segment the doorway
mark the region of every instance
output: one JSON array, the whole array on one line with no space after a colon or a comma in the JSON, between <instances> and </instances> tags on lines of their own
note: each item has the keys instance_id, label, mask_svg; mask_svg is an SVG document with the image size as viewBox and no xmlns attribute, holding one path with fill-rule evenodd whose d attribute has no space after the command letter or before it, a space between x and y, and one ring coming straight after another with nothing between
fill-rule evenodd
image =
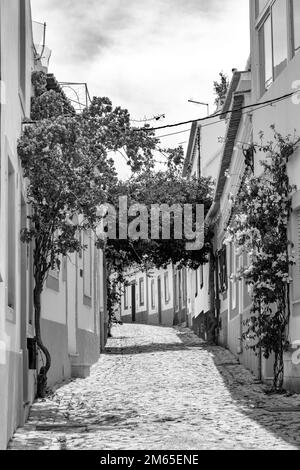
<instances>
[{"instance_id":1,"label":"doorway","mask_svg":"<svg viewBox=\"0 0 300 470\"><path fill-rule=\"evenodd\" d=\"M26 404L29 400L29 375L28 377L29 371L28 355L27 344L27 329L29 320L27 310L27 287L28 289L27 278L28 248L25 243L21 243L21 326L20 330L21 338L21 347L23 354L23 403ZM21 203L21 228L24 229L27 225L27 213L25 201L22 196Z\"/></svg>"},{"instance_id":2,"label":"doorway","mask_svg":"<svg viewBox=\"0 0 300 470\"><path fill-rule=\"evenodd\" d=\"M162 323L162 298L161 281L161 277L159 276L157 280L158 286L158 320L160 326Z\"/></svg>"},{"instance_id":3,"label":"doorway","mask_svg":"<svg viewBox=\"0 0 300 470\"><path fill-rule=\"evenodd\" d=\"M131 301L132 317L132 321L133 323L136 322L136 286L134 282L132 285L131 283Z\"/></svg>"}]
</instances>

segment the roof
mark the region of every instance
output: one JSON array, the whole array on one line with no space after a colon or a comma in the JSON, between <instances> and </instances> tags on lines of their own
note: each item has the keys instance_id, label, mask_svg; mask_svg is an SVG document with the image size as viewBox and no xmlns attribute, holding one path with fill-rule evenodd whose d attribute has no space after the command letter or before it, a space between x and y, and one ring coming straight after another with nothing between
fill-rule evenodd
<instances>
[{"instance_id":1,"label":"roof","mask_svg":"<svg viewBox=\"0 0 300 470\"><path fill-rule=\"evenodd\" d=\"M222 113L226 113L221 116L220 119L225 119L230 108L232 101L233 95L237 89L237 88L239 84L242 72L236 71L234 71L232 79L228 90L224 104L222 108Z\"/></svg>"},{"instance_id":2,"label":"roof","mask_svg":"<svg viewBox=\"0 0 300 470\"><path fill-rule=\"evenodd\" d=\"M235 93L233 97L232 113L231 113L226 135L226 137L219 175L216 188L214 200L213 204L208 214L208 218L211 219L215 216L218 211L220 207L220 201L223 193L227 178L225 174L226 170L228 170L230 166L235 144L235 142L239 128L242 116L242 112L241 108L244 103L244 94L240 93L241 94Z\"/></svg>"},{"instance_id":3,"label":"roof","mask_svg":"<svg viewBox=\"0 0 300 470\"><path fill-rule=\"evenodd\" d=\"M189 167L192 159L196 134L198 126L198 122L193 122L191 128L190 134L188 147L184 163L183 172L183 177L186 177L189 173Z\"/></svg>"},{"instance_id":4,"label":"roof","mask_svg":"<svg viewBox=\"0 0 300 470\"><path fill-rule=\"evenodd\" d=\"M57 92L61 92L62 90L56 78L53 74L48 73L47 76L47 89L48 91L53 90Z\"/></svg>"}]
</instances>

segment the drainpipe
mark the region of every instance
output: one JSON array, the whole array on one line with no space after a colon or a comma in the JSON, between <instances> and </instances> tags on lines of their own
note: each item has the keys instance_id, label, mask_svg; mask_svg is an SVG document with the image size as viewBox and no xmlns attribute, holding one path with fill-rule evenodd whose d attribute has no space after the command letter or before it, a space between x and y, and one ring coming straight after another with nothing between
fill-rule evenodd
<instances>
[{"instance_id":1,"label":"drainpipe","mask_svg":"<svg viewBox=\"0 0 300 470\"><path fill-rule=\"evenodd\" d=\"M211 249L209 266L210 266L209 272L209 276L210 304L210 313L211 317L215 318L216 299L215 290L216 286L215 285L215 257L213 248L213 244L211 242Z\"/></svg>"},{"instance_id":2,"label":"drainpipe","mask_svg":"<svg viewBox=\"0 0 300 470\"><path fill-rule=\"evenodd\" d=\"M172 266L172 284L173 290L172 288L173 294L173 325L177 325L178 323L176 316L176 294L175 277L175 268L173 263Z\"/></svg>"},{"instance_id":3,"label":"drainpipe","mask_svg":"<svg viewBox=\"0 0 300 470\"><path fill-rule=\"evenodd\" d=\"M149 280L150 278L148 272L148 268L146 271L146 322L148 325L149 321L149 285L148 287Z\"/></svg>"},{"instance_id":4,"label":"drainpipe","mask_svg":"<svg viewBox=\"0 0 300 470\"><path fill-rule=\"evenodd\" d=\"M215 256L215 273L214 271L215 277L215 309L216 319L217 323L215 333L215 341L217 345L219 341L219 337L220 317L220 299L219 278L218 274L219 270L219 267L218 256Z\"/></svg>"}]
</instances>

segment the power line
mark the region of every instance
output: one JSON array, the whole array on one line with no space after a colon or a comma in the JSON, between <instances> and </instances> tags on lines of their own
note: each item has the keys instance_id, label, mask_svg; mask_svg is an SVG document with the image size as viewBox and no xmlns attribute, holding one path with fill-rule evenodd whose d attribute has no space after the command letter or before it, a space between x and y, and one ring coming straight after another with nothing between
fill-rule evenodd
<instances>
[{"instance_id":1,"label":"power line","mask_svg":"<svg viewBox=\"0 0 300 470\"><path fill-rule=\"evenodd\" d=\"M190 128L185 130L172 133L160 136L157 136L158 139L171 136L175 135L179 135L180 134L190 132Z\"/></svg>"},{"instance_id":2,"label":"power line","mask_svg":"<svg viewBox=\"0 0 300 470\"><path fill-rule=\"evenodd\" d=\"M134 130L138 131L141 130L151 132L164 129L178 127L178 126L190 124L198 122L203 122L211 119L215 117L220 117L235 113L246 109L250 109L254 107L265 105L271 105L275 103L289 98L293 96L294 94L299 93L300 89L295 91L281 96L277 98L268 100L263 102L259 102L249 105L243 106L235 110L230 110L223 112L214 114L214 115L202 118L194 119L177 123L167 125L154 128L155 127L149 128L143 128L141 129L137 128ZM186 132L185 130L181 132Z\"/></svg>"},{"instance_id":3,"label":"power line","mask_svg":"<svg viewBox=\"0 0 300 470\"><path fill-rule=\"evenodd\" d=\"M299 92L299 90L295 90L297 91L287 95L283 95L283 97L280 97L269 101L272 101L272 103L268 102L264 102L243 107L233 111L227 111L233 113L237 112L241 109L244 109L250 107L256 106L256 109L253 109L253 112L257 111L264 108L271 106L274 104L278 103ZM172 133L163 135L156 137L159 139L184 133L190 132L191 128L185 130ZM220 123L220 121L219 120L206 124L202 125L201 127L203 128L215 125ZM211 115L210 117L197 120L191 122L198 122L202 120L211 119L220 115ZM248 114L248 112L245 112L241 114L244 115Z\"/></svg>"},{"instance_id":4,"label":"power line","mask_svg":"<svg viewBox=\"0 0 300 470\"><path fill-rule=\"evenodd\" d=\"M165 119L165 114L159 114L161 115L156 115L151 118L146 118L138 120L136 119L130 119L131 122L138 123L144 123L154 121L159 121L161 119Z\"/></svg>"}]
</instances>

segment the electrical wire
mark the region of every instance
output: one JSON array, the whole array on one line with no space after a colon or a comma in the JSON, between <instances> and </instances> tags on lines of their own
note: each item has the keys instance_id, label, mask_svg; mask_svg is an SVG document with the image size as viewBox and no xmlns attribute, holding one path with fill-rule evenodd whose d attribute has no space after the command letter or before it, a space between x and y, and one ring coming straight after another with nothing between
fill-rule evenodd
<instances>
[{"instance_id":1,"label":"electrical wire","mask_svg":"<svg viewBox=\"0 0 300 470\"><path fill-rule=\"evenodd\" d=\"M198 122L203 122L211 119L215 117L220 117L239 112L246 109L250 109L256 107L264 105L271 105L283 100L287 99L300 92L299 88L298 90L281 96L277 98L272 99L261 102L254 103L249 105L243 106L235 110L230 110L214 114L210 116L202 118L194 119L177 123L156 127L157 128L152 127L139 129L139 128L134 129L137 131L141 130L145 131L152 132L159 130L177 127Z\"/></svg>"},{"instance_id":2,"label":"electrical wire","mask_svg":"<svg viewBox=\"0 0 300 470\"><path fill-rule=\"evenodd\" d=\"M272 106L283 101L289 97L300 92L300 90L296 90L296 91L288 95L283 95L283 97L276 98L273 103L267 102L251 105L248 107L257 106L256 108L252 110L254 112L267 107ZM190 128L185 130L159 136L157 136L158 140L163 138L181 134L186 133L191 131L191 129ZM217 120L210 123L204 124L200 127L203 128L215 125L221 123L219 122L221 121ZM233 111L231 111L232 114L239 111L240 109L244 109L247 107L243 107ZM218 115L213 115L207 118L203 118L203 120L210 119L217 116ZM249 114L249 111L242 113L242 115L245 115ZM198 122L202 120L200 118L199 120L191 121L192 122Z\"/></svg>"},{"instance_id":3,"label":"electrical wire","mask_svg":"<svg viewBox=\"0 0 300 470\"><path fill-rule=\"evenodd\" d=\"M140 120L134 119L130 119L131 122L138 123L144 123L152 121L157 121L163 118L165 118L165 114L161 114L161 115L154 116L151 118L145 118Z\"/></svg>"}]
</instances>

